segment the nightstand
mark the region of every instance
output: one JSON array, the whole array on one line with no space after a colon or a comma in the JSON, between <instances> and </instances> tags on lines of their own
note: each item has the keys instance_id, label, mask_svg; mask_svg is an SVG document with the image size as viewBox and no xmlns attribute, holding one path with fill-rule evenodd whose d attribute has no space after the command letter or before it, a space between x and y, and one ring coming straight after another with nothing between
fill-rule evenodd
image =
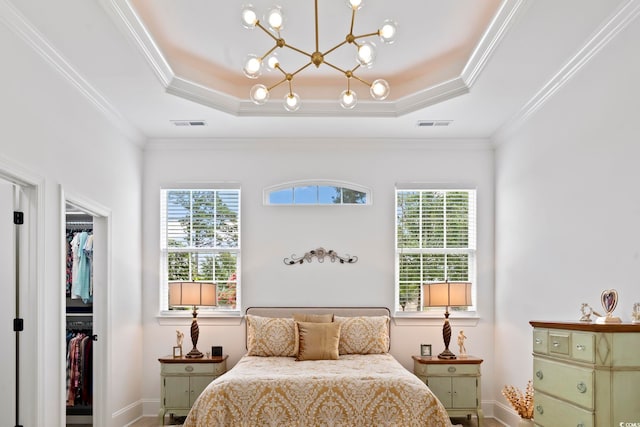
<instances>
[{"instance_id":1,"label":"nightstand","mask_svg":"<svg viewBox=\"0 0 640 427\"><path fill-rule=\"evenodd\" d=\"M228 356L206 357L195 359L182 357L177 359L170 356L158 359L161 365L161 408L159 414L160 425L164 425L165 414L169 413L173 415L187 415L196 399L210 382L226 372L226 361Z\"/></svg>"},{"instance_id":2,"label":"nightstand","mask_svg":"<svg viewBox=\"0 0 640 427\"><path fill-rule=\"evenodd\" d=\"M478 420L478 427L483 427L483 412L481 408L481 372L480 367L483 360L472 356L461 357L457 359L440 359L436 357L412 356L414 363L414 374L420 378L427 385L443 404L450 417L465 416L470 417L470 413L476 413Z\"/></svg>"}]
</instances>

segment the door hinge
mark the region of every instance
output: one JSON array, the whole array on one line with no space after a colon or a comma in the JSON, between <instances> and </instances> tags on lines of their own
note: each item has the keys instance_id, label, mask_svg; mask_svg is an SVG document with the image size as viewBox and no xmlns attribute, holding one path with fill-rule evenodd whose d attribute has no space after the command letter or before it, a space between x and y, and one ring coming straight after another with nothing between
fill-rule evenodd
<instances>
[{"instance_id":1,"label":"door hinge","mask_svg":"<svg viewBox=\"0 0 640 427\"><path fill-rule=\"evenodd\" d=\"M24 224L24 213L19 211L14 211L13 216L13 221L15 225L20 225Z\"/></svg>"},{"instance_id":2,"label":"door hinge","mask_svg":"<svg viewBox=\"0 0 640 427\"><path fill-rule=\"evenodd\" d=\"M24 320L21 318L15 318L13 321L13 330L16 332L23 331L24 329Z\"/></svg>"}]
</instances>

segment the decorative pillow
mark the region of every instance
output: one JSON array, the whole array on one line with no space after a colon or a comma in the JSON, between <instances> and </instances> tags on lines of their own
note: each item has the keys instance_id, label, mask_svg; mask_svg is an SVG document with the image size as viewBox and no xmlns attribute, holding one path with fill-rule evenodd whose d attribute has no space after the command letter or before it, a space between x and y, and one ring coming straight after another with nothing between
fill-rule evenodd
<instances>
[{"instance_id":1,"label":"decorative pillow","mask_svg":"<svg viewBox=\"0 0 640 427\"><path fill-rule=\"evenodd\" d=\"M293 313L293 320L299 322L323 323L328 323L333 322L333 317L334 317L332 313L324 314L307 314Z\"/></svg>"},{"instance_id":2,"label":"decorative pillow","mask_svg":"<svg viewBox=\"0 0 640 427\"><path fill-rule=\"evenodd\" d=\"M300 361L309 360L337 360L339 356L338 348L340 339L340 324L332 323L296 322L299 335L299 350L296 360Z\"/></svg>"},{"instance_id":3,"label":"decorative pillow","mask_svg":"<svg viewBox=\"0 0 640 427\"><path fill-rule=\"evenodd\" d=\"M389 349L389 316L372 316L346 317L334 316L334 322L341 325L339 348L339 354L374 354L387 353Z\"/></svg>"},{"instance_id":4,"label":"decorative pillow","mask_svg":"<svg viewBox=\"0 0 640 427\"><path fill-rule=\"evenodd\" d=\"M247 355L252 356L278 356L285 357L296 356L298 349L296 337L296 327L293 319L287 318L273 318L250 315L246 315L247 327L247 343L248 351Z\"/></svg>"}]
</instances>

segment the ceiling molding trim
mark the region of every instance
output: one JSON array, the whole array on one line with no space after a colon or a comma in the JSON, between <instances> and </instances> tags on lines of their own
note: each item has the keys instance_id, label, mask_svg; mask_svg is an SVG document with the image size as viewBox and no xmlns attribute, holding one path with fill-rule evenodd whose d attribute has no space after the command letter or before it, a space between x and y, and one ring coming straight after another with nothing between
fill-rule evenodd
<instances>
[{"instance_id":1,"label":"ceiling molding trim","mask_svg":"<svg viewBox=\"0 0 640 427\"><path fill-rule=\"evenodd\" d=\"M493 53L509 30L513 24L516 17L526 8L522 6L528 4L529 0L507 0L501 5L499 10L474 50L469 60L462 71L461 76L469 88L471 88L488 62Z\"/></svg>"},{"instance_id":2,"label":"ceiling molding trim","mask_svg":"<svg viewBox=\"0 0 640 427\"><path fill-rule=\"evenodd\" d=\"M463 78L460 76L444 82L430 87L414 94L405 97L397 101L398 116L410 113L426 107L432 105L451 99L469 92L470 88L465 82Z\"/></svg>"},{"instance_id":3,"label":"ceiling molding trim","mask_svg":"<svg viewBox=\"0 0 640 427\"><path fill-rule=\"evenodd\" d=\"M99 0L103 7L110 15L112 19L127 35L131 37L153 70L163 87L167 88L172 80L175 76L173 70L148 31L132 7L128 0Z\"/></svg>"},{"instance_id":4,"label":"ceiling molding trim","mask_svg":"<svg viewBox=\"0 0 640 427\"><path fill-rule=\"evenodd\" d=\"M137 128L130 124L110 102L69 64L33 25L7 0L0 0L0 19L34 51L73 86L101 113L132 142L139 146L143 146L146 138Z\"/></svg>"},{"instance_id":5,"label":"ceiling molding trim","mask_svg":"<svg viewBox=\"0 0 640 427\"><path fill-rule=\"evenodd\" d=\"M168 93L227 113L236 115L239 107L239 100L231 96L213 89L193 82L176 75L172 77L169 83L166 87L166 92Z\"/></svg>"},{"instance_id":6,"label":"ceiling molding trim","mask_svg":"<svg viewBox=\"0 0 640 427\"><path fill-rule=\"evenodd\" d=\"M602 49L625 28L640 15L640 0L628 0L609 18L583 46L517 113L500 127L491 137L496 147L506 143L511 136L526 123L533 114L537 111L554 95Z\"/></svg>"},{"instance_id":7,"label":"ceiling molding trim","mask_svg":"<svg viewBox=\"0 0 640 427\"><path fill-rule=\"evenodd\" d=\"M494 151L493 143L489 139L477 138L400 138L396 139L384 138L309 138L305 137L267 138L221 138L163 138L149 139L145 147L145 152L170 151L243 151L248 149L253 150L272 150L274 147L299 151L325 151L329 149L343 150L348 148L359 149L365 149L433 151L451 150L458 151Z\"/></svg>"}]
</instances>

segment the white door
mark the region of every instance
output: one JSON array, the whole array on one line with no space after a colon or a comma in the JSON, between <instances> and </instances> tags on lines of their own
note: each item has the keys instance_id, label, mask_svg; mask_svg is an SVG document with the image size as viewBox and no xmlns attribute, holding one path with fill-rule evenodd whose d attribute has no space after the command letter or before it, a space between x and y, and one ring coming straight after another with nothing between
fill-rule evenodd
<instances>
[{"instance_id":1,"label":"white door","mask_svg":"<svg viewBox=\"0 0 640 427\"><path fill-rule=\"evenodd\" d=\"M6 423L14 426L15 414L15 333L13 329L13 321L15 315L15 238L13 221L14 201L14 185L0 178L0 291L3 296L0 300L0 342L4 344L4 348L0 370L0 376L3 380L0 389L0 413L4 414Z\"/></svg>"}]
</instances>

